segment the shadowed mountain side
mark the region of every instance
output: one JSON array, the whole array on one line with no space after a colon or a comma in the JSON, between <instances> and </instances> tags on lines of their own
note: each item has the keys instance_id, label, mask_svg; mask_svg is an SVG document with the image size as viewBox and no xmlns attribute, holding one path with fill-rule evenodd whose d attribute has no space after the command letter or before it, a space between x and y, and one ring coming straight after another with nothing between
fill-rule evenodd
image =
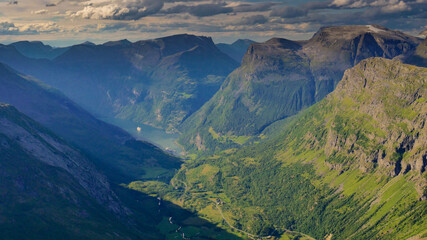
<instances>
[{"instance_id":1,"label":"shadowed mountain side","mask_svg":"<svg viewBox=\"0 0 427 240\"><path fill-rule=\"evenodd\" d=\"M138 141L132 138L129 134L118 128L98 120L56 90L42 84L36 80L20 75L11 69L0 63L0 101L12 104L21 111L44 125L57 134L80 148L85 150L98 159L97 164L101 164L110 177L121 182L124 178L129 180L139 179L144 173L144 168L149 167L177 168L180 164L180 160L164 153L158 148L149 143Z\"/></svg>"},{"instance_id":2,"label":"shadowed mountain side","mask_svg":"<svg viewBox=\"0 0 427 240\"><path fill-rule=\"evenodd\" d=\"M12 54L13 49L0 49L0 60L21 72L41 79L46 83L60 90L70 98L96 115L107 117L117 117L164 128L173 131L187 116L195 111L217 91L227 75L238 66L237 62L216 48L211 38L183 34L168 37L131 43L127 41L109 42L102 45L95 45L81 44L70 47L68 51L51 61L36 62L21 55Z\"/></svg>"},{"instance_id":3,"label":"shadowed mountain side","mask_svg":"<svg viewBox=\"0 0 427 240\"><path fill-rule=\"evenodd\" d=\"M95 239L167 239L185 236L200 240L227 239L239 239L234 236L199 218L193 214L170 203L162 201L108 182L107 178L95 169L92 163L92 159L71 146L36 122L19 112L10 105L0 104L0 239L14 240ZM168 219L173 219L174 224L169 224Z\"/></svg>"},{"instance_id":4,"label":"shadowed mountain side","mask_svg":"<svg viewBox=\"0 0 427 240\"><path fill-rule=\"evenodd\" d=\"M9 239L27 239L31 237L53 239L51 236L63 236L67 239L78 237L92 237L96 239L114 239L114 231L119 239L126 239L133 234L119 221L117 217L125 219L130 212L127 208L124 208L112 190L106 178L96 170L87 157L55 136L49 131L8 105L0 104L0 152L1 158L0 167L1 211L2 219L0 226L2 238ZM30 233L40 232L35 235Z\"/></svg>"}]
</instances>

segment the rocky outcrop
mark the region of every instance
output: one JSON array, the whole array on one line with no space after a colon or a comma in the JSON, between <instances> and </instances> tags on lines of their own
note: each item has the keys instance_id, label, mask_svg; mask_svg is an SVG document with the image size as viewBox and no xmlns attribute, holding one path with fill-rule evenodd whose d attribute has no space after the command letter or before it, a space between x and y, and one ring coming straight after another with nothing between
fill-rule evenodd
<instances>
[{"instance_id":1,"label":"rocky outcrop","mask_svg":"<svg viewBox=\"0 0 427 240\"><path fill-rule=\"evenodd\" d=\"M355 67L347 71L334 93L327 98L333 101L351 101L351 108L343 110L344 106L337 106L336 112L345 111L352 111L355 117L363 118L361 122L367 125L350 125L357 136L347 147L339 151L346 151L361 161L360 167L367 167L363 162L373 163L370 167L377 167L391 176L405 174L409 171L414 171L421 175L425 171L427 142L427 130L426 126L427 112L426 98L427 94L427 69L402 64L397 60L392 61L379 58L372 58L363 61ZM361 136L371 143L362 147ZM340 141L349 140L350 136L340 135Z\"/></svg>"}]
</instances>

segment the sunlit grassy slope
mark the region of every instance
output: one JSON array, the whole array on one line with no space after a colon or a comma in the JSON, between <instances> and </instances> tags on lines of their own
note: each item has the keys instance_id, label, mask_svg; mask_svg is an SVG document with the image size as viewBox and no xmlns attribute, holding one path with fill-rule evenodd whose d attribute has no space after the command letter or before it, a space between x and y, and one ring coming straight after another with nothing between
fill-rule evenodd
<instances>
[{"instance_id":1,"label":"sunlit grassy slope","mask_svg":"<svg viewBox=\"0 0 427 240\"><path fill-rule=\"evenodd\" d=\"M221 216L214 208L218 200L226 218L234 227L258 235L274 235L278 237L290 230L300 232L319 239L326 237L330 239L406 239L412 237L427 238L426 164L427 152L426 128L425 124L427 113L427 69L403 64L399 62L377 58L373 58L363 61L346 73L335 91L324 100L302 112L290 121L276 128L280 133L276 138L263 143L237 150L230 149L209 157L188 161L169 184L154 182L135 182L130 187L149 193L163 196L227 228Z\"/></svg>"}]
</instances>

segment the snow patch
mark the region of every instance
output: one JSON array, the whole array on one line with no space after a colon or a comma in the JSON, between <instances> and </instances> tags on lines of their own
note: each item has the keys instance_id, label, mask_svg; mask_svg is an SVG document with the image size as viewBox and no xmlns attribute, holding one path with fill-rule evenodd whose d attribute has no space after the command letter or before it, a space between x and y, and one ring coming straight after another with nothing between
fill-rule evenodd
<instances>
[{"instance_id":1,"label":"snow patch","mask_svg":"<svg viewBox=\"0 0 427 240\"><path fill-rule=\"evenodd\" d=\"M371 25L367 25L367 27L370 29L368 30L376 33L380 32L385 31L385 30L377 28L377 27Z\"/></svg>"}]
</instances>

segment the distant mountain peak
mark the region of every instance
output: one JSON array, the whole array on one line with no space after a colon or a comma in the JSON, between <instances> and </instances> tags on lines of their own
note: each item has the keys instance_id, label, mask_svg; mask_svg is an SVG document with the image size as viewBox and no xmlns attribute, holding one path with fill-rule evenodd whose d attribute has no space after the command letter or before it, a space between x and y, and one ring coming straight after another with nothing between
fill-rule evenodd
<instances>
[{"instance_id":1,"label":"distant mountain peak","mask_svg":"<svg viewBox=\"0 0 427 240\"><path fill-rule=\"evenodd\" d=\"M255 41L248 39L239 39L237 40L231 44L231 46L240 47L246 47L251 44L253 43L257 43Z\"/></svg>"},{"instance_id":2,"label":"distant mountain peak","mask_svg":"<svg viewBox=\"0 0 427 240\"><path fill-rule=\"evenodd\" d=\"M360 35L368 34L380 35L384 37L389 37L395 39L402 39L410 37L415 38L404 33L399 31L389 29L385 27L378 25L344 25L340 26L329 26L320 28L318 32L317 31L311 40L326 39L324 38L333 39L348 40L353 39Z\"/></svg>"},{"instance_id":3,"label":"distant mountain peak","mask_svg":"<svg viewBox=\"0 0 427 240\"><path fill-rule=\"evenodd\" d=\"M35 59L53 59L60 55L64 53L68 48L55 48L40 41L18 41L20 42L16 42L9 44L9 46L13 47L24 56Z\"/></svg>"},{"instance_id":4,"label":"distant mountain peak","mask_svg":"<svg viewBox=\"0 0 427 240\"><path fill-rule=\"evenodd\" d=\"M241 63L242 59L250 45L257 42L248 39L239 39L237 40L231 44L221 43L215 45L220 49L220 50L228 55L234 59L236 61Z\"/></svg>"},{"instance_id":5,"label":"distant mountain peak","mask_svg":"<svg viewBox=\"0 0 427 240\"><path fill-rule=\"evenodd\" d=\"M273 38L269 40L264 43L270 45L275 45L285 49L297 49L301 47L301 45L297 42L290 40L282 38Z\"/></svg>"},{"instance_id":6,"label":"distant mountain peak","mask_svg":"<svg viewBox=\"0 0 427 240\"><path fill-rule=\"evenodd\" d=\"M78 45L86 45L95 46L96 44L92 42L88 41L86 41Z\"/></svg>"},{"instance_id":7,"label":"distant mountain peak","mask_svg":"<svg viewBox=\"0 0 427 240\"><path fill-rule=\"evenodd\" d=\"M105 46L128 46L132 44L132 42L130 42L130 41L126 39L121 39L123 40L113 41L109 41L103 44Z\"/></svg>"}]
</instances>

